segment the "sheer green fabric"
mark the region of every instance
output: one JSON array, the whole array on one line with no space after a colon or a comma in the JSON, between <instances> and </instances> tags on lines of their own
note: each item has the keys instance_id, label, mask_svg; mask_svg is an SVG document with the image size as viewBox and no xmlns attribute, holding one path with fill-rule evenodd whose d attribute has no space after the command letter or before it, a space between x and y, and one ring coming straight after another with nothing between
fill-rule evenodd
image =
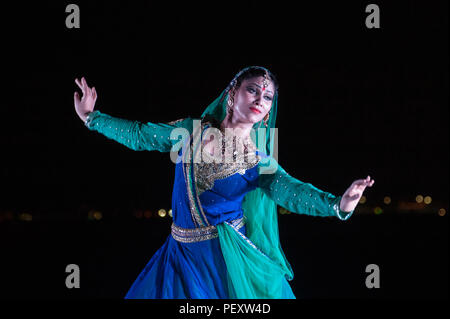
<instances>
[{"instance_id":1,"label":"sheer green fabric","mask_svg":"<svg viewBox=\"0 0 450 319\"><path fill-rule=\"evenodd\" d=\"M249 241L248 237L240 236L238 231L230 223L222 223L217 226L222 253L226 261L227 269L229 273L228 278L229 296L233 299L239 299L243 298L248 299L288 299L295 298L285 278L286 271L273 259L269 257L257 248L255 244Z\"/></svg>"}]
</instances>

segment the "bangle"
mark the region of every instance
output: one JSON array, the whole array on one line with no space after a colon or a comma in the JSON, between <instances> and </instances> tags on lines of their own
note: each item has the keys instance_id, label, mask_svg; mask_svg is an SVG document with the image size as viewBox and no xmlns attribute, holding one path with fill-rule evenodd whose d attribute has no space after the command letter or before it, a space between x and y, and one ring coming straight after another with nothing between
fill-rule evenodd
<instances>
[{"instance_id":1,"label":"bangle","mask_svg":"<svg viewBox=\"0 0 450 319\"><path fill-rule=\"evenodd\" d=\"M336 198L335 203L333 203L333 207L332 207L335 212L337 216L340 220L346 220L353 214L354 210L350 211L351 212L346 212L340 209L340 202L342 198L342 196L340 196Z\"/></svg>"},{"instance_id":2,"label":"bangle","mask_svg":"<svg viewBox=\"0 0 450 319\"><path fill-rule=\"evenodd\" d=\"M93 118L94 113L98 112L96 111L92 111L94 112L89 112L86 118L85 123L84 123L87 128L90 128L90 124Z\"/></svg>"}]
</instances>

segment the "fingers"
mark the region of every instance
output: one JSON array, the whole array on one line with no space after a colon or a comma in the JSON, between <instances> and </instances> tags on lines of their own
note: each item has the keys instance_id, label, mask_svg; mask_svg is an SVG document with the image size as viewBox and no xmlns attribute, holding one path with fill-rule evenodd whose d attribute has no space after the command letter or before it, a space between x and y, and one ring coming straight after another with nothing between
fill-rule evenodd
<instances>
[{"instance_id":1,"label":"fingers","mask_svg":"<svg viewBox=\"0 0 450 319\"><path fill-rule=\"evenodd\" d=\"M76 77L75 82L82 91L84 95L85 93L84 86L82 85L80 81L79 81Z\"/></svg>"},{"instance_id":2,"label":"fingers","mask_svg":"<svg viewBox=\"0 0 450 319\"><path fill-rule=\"evenodd\" d=\"M357 179L359 180L355 180L352 185L357 186L365 185L367 183L366 179Z\"/></svg>"},{"instance_id":3,"label":"fingers","mask_svg":"<svg viewBox=\"0 0 450 319\"><path fill-rule=\"evenodd\" d=\"M97 93L95 87L92 88L93 99L94 97L94 103L96 101L97 97Z\"/></svg>"},{"instance_id":4,"label":"fingers","mask_svg":"<svg viewBox=\"0 0 450 319\"><path fill-rule=\"evenodd\" d=\"M79 87L82 90L83 94L87 94L91 95L92 94L92 90L89 87L85 78L83 77L82 76L81 81L76 78L75 81L75 82Z\"/></svg>"},{"instance_id":5,"label":"fingers","mask_svg":"<svg viewBox=\"0 0 450 319\"><path fill-rule=\"evenodd\" d=\"M367 186L371 187L374 183L374 180L371 180L370 176L366 176L368 177L364 180L366 185Z\"/></svg>"},{"instance_id":6,"label":"fingers","mask_svg":"<svg viewBox=\"0 0 450 319\"><path fill-rule=\"evenodd\" d=\"M85 78L83 76L82 78L82 83L84 87L85 91L87 95L92 95L92 92L87 83Z\"/></svg>"},{"instance_id":7,"label":"fingers","mask_svg":"<svg viewBox=\"0 0 450 319\"><path fill-rule=\"evenodd\" d=\"M368 176L364 179L360 179L353 182L352 186L360 186L364 187L369 186L367 187L372 187L375 181L370 178L370 176Z\"/></svg>"}]
</instances>

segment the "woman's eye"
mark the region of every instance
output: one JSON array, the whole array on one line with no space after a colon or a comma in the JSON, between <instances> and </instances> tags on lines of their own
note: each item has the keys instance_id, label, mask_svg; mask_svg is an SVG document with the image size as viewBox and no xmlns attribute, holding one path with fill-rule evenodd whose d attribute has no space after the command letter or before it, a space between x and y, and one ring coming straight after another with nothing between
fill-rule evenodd
<instances>
[{"instance_id":1,"label":"woman's eye","mask_svg":"<svg viewBox=\"0 0 450 319\"><path fill-rule=\"evenodd\" d=\"M272 97L268 96L264 96L264 97L267 101L271 101L272 99Z\"/></svg>"},{"instance_id":2,"label":"woman's eye","mask_svg":"<svg viewBox=\"0 0 450 319\"><path fill-rule=\"evenodd\" d=\"M256 93L256 90L252 88L248 88L248 90L247 88L248 92L252 93Z\"/></svg>"}]
</instances>

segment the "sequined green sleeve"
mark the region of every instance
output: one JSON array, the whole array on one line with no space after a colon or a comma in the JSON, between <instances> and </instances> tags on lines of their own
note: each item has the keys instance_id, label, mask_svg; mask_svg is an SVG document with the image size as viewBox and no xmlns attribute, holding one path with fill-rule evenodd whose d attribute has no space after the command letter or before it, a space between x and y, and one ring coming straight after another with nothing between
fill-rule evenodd
<instances>
[{"instance_id":1,"label":"sequined green sleeve","mask_svg":"<svg viewBox=\"0 0 450 319\"><path fill-rule=\"evenodd\" d=\"M342 220L347 220L353 213L353 211L349 212L340 211L340 204L341 196L335 196L332 194L321 190L308 183L303 182L291 176L277 163L277 170L271 174L260 174L258 183L260 188L278 205L294 213L325 217L330 216L335 216Z\"/></svg>"},{"instance_id":2,"label":"sequined green sleeve","mask_svg":"<svg viewBox=\"0 0 450 319\"><path fill-rule=\"evenodd\" d=\"M181 135L177 138L171 137L172 131L176 128L185 128L189 133L189 126L193 124L191 118L182 119L168 123L153 123L149 122L145 123L114 117L96 110L88 115L85 125L92 131L96 131L104 135L108 138L114 140L135 151L151 151L156 150L162 152L167 152L171 151L173 145L181 140Z\"/></svg>"}]
</instances>

